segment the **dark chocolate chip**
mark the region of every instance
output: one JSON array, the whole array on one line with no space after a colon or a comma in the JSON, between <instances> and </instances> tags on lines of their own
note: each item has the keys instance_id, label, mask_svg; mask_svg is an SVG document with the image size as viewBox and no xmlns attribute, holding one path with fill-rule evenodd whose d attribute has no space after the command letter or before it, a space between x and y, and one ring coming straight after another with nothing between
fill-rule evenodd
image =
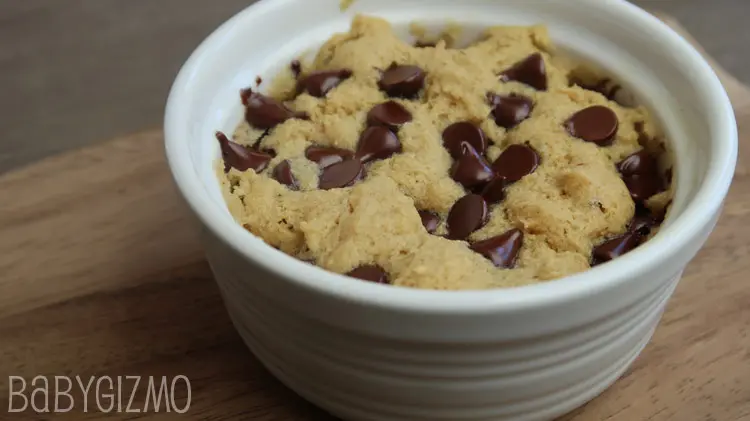
<instances>
[{"instance_id":1,"label":"dark chocolate chip","mask_svg":"<svg viewBox=\"0 0 750 421\"><path fill-rule=\"evenodd\" d=\"M424 86L425 72L419 67L411 65L395 65L395 63L384 71L379 82L379 88L392 97L397 97L409 99L416 97Z\"/></svg>"},{"instance_id":2,"label":"dark chocolate chip","mask_svg":"<svg viewBox=\"0 0 750 421\"><path fill-rule=\"evenodd\" d=\"M246 121L252 126L261 129L268 129L272 128L288 119L296 117L295 113L276 100L255 92L248 92L243 98L246 107L245 116Z\"/></svg>"},{"instance_id":3,"label":"dark chocolate chip","mask_svg":"<svg viewBox=\"0 0 750 421\"><path fill-rule=\"evenodd\" d=\"M600 146L607 146L611 144L618 130L618 119L615 113L610 108L596 105L586 108L575 113L566 121L565 126L570 135L586 141L595 143Z\"/></svg>"},{"instance_id":4,"label":"dark chocolate chip","mask_svg":"<svg viewBox=\"0 0 750 421\"><path fill-rule=\"evenodd\" d=\"M623 176L654 174L657 170L657 164L655 159L643 149L630 155L618 163L616 167Z\"/></svg>"},{"instance_id":5,"label":"dark chocolate chip","mask_svg":"<svg viewBox=\"0 0 750 421\"><path fill-rule=\"evenodd\" d=\"M387 102L376 105L367 113L367 124L370 126L383 126L387 127L393 131L397 131L400 126L412 120L412 114L398 102L392 101L387 101Z\"/></svg>"},{"instance_id":6,"label":"dark chocolate chip","mask_svg":"<svg viewBox=\"0 0 750 421\"><path fill-rule=\"evenodd\" d=\"M626 253L636 247L639 243L640 235L633 232L626 232L626 233L611 239L607 240L592 249L592 259L594 265L609 261Z\"/></svg>"},{"instance_id":7,"label":"dark chocolate chip","mask_svg":"<svg viewBox=\"0 0 750 421\"><path fill-rule=\"evenodd\" d=\"M663 182L658 174L634 174L634 175L623 177L623 180L629 191L632 199L637 203L641 203L659 192L663 191Z\"/></svg>"},{"instance_id":8,"label":"dark chocolate chip","mask_svg":"<svg viewBox=\"0 0 750 421\"><path fill-rule=\"evenodd\" d=\"M291 165L288 160L284 160L275 167L273 171L273 178L277 180L280 183L287 186L291 189L295 190L299 187L298 182L292 171Z\"/></svg>"},{"instance_id":9,"label":"dark chocolate chip","mask_svg":"<svg viewBox=\"0 0 750 421\"><path fill-rule=\"evenodd\" d=\"M389 284L390 282L386 273L382 268L376 265L363 265L358 267L347 273L347 277L348 276L371 282L383 284Z\"/></svg>"},{"instance_id":10,"label":"dark chocolate chip","mask_svg":"<svg viewBox=\"0 0 750 421\"><path fill-rule=\"evenodd\" d=\"M220 132L216 132L215 136L219 142L222 156L225 164L225 172L230 168L234 168L240 171L245 171L252 168L256 173L262 172L267 166L272 157L269 153L260 152L236 143L229 140L226 135Z\"/></svg>"},{"instance_id":11,"label":"dark chocolate chip","mask_svg":"<svg viewBox=\"0 0 750 421\"><path fill-rule=\"evenodd\" d=\"M298 60L293 60L290 64L290 69L292 72L295 78L297 78L300 76L302 69L301 62Z\"/></svg>"},{"instance_id":12,"label":"dark chocolate chip","mask_svg":"<svg viewBox=\"0 0 750 421\"><path fill-rule=\"evenodd\" d=\"M470 248L476 252L481 254L492 262L496 267L505 268L509 268L513 267L519 251L522 245L523 239L523 232L514 228L500 235L481 241L476 242L470 245Z\"/></svg>"},{"instance_id":13,"label":"dark chocolate chip","mask_svg":"<svg viewBox=\"0 0 750 421\"><path fill-rule=\"evenodd\" d=\"M507 147L493 163L492 168L498 176L504 177L509 183L517 181L523 177L534 172L538 166L540 160L539 156L534 149L529 146L521 144L514 144Z\"/></svg>"},{"instance_id":14,"label":"dark chocolate chip","mask_svg":"<svg viewBox=\"0 0 750 421\"><path fill-rule=\"evenodd\" d=\"M424 41L416 41L414 45L417 48L432 48L436 47L437 43L436 42Z\"/></svg>"},{"instance_id":15,"label":"dark chocolate chip","mask_svg":"<svg viewBox=\"0 0 750 421\"><path fill-rule=\"evenodd\" d=\"M500 176L496 176L485 186L481 193L481 194L489 204L497 203L502 201L505 197L505 187L511 183L504 177Z\"/></svg>"},{"instance_id":16,"label":"dark chocolate chip","mask_svg":"<svg viewBox=\"0 0 750 421\"><path fill-rule=\"evenodd\" d=\"M348 69L339 69L337 70L328 70L313 72L309 74L299 81L297 87L297 91L300 93L305 91L313 97L323 97L330 91L352 75L352 71Z\"/></svg>"},{"instance_id":17,"label":"dark chocolate chip","mask_svg":"<svg viewBox=\"0 0 750 421\"><path fill-rule=\"evenodd\" d=\"M461 142L467 142L475 149L477 153L482 154L485 152L487 145L486 137L482 129L470 122L466 121L454 123L447 127L442 133L443 145L454 159L459 159L462 155Z\"/></svg>"},{"instance_id":18,"label":"dark chocolate chip","mask_svg":"<svg viewBox=\"0 0 750 421\"><path fill-rule=\"evenodd\" d=\"M475 194L468 194L457 201L450 210L447 219L448 238L458 240L465 239L473 232L486 224L489 217L488 207L486 202L482 196Z\"/></svg>"},{"instance_id":19,"label":"dark chocolate chip","mask_svg":"<svg viewBox=\"0 0 750 421\"><path fill-rule=\"evenodd\" d=\"M364 177L364 167L360 161L356 159L349 159L330 165L323 169L319 179L319 188L324 190L347 187L351 186Z\"/></svg>"},{"instance_id":20,"label":"dark chocolate chip","mask_svg":"<svg viewBox=\"0 0 750 421\"><path fill-rule=\"evenodd\" d=\"M533 99L518 94L504 95L496 95L492 94L490 101L493 106L492 115L497 125L506 129L510 129L514 127L530 116L533 105Z\"/></svg>"},{"instance_id":21,"label":"dark chocolate chip","mask_svg":"<svg viewBox=\"0 0 750 421\"><path fill-rule=\"evenodd\" d=\"M364 163L370 162L375 160L386 159L396 153L401 152L402 148L401 144L397 136L387 128L382 126L367 127L360 137L356 154L357 157Z\"/></svg>"},{"instance_id":22,"label":"dark chocolate chip","mask_svg":"<svg viewBox=\"0 0 750 421\"><path fill-rule=\"evenodd\" d=\"M315 146L311 146L306 149L305 154L306 158L311 161L316 162L322 169L334 164L353 157L354 153L348 150L334 147Z\"/></svg>"},{"instance_id":23,"label":"dark chocolate chip","mask_svg":"<svg viewBox=\"0 0 750 421\"><path fill-rule=\"evenodd\" d=\"M594 84L590 84L583 81L579 79L575 79L571 81L571 83L577 85L583 89L598 92L609 100L615 100L616 94L621 90L621 86L617 84L611 84L612 80L606 78L600 80ZM611 85L611 87L607 87Z\"/></svg>"},{"instance_id":24,"label":"dark chocolate chip","mask_svg":"<svg viewBox=\"0 0 750 421\"><path fill-rule=\"evenodd\" d=\"M495 176L490 166L486 161L474 148L469 142L461 142L461 155L454 163L451 169L451 177L456 181L460 183L465 187L469 189L483 185L491 180Z\"/></svg>"},{"instance_id":25,"label":"dark chocolate chip","mask_svg":"<svg viewBox=\"0 0 750 421\"><path fill-rule=\"evenodd\" d=\"M540 91L547 91L547 79L545 65L542 55L539 53L535 53L516 63L512 66L501 73L500 80L504 82L515 81L528 85Z\"/></svg>"},{"instance_id":26,"label":"dark chocolate chip","mask_svg":"<svg viewBox=\"0 0 750 421\"><path fill-rule=\"evenodd\" d=\"M422 224L428 233L432 234L437 230L440 221L440 217L436 213L429 211L423 210L418 211Z\"/></svg>"},{"instance_id":27,"label":"dark chocolate chip","mask_svg":"<svg viewBox=\"0 0 750 421\"><path fill-rule=\"evenodd\" d=\"M636 215L631 221L628 227L628 232L635 233L641 236L648 236L651 230L657 223L652 215L648 214L642 215Z\"/></svg>"}]
</instances>

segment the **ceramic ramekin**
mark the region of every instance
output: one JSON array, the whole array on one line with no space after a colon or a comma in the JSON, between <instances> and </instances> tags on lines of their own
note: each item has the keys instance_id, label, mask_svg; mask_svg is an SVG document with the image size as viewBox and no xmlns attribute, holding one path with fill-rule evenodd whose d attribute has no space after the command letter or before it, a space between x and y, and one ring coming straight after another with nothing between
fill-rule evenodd
<instances>
[{"instance_id":1,"label":"ceramic ramekin","mask_svg":"<svg viewBox=\"0 0 750 421\"><path fill-rule=\"evenodd\" d=\"M733 174L737 144L736 125L727 95L710 67L687 42L651 15L622 0L424 0L358 0L343 14L337 0L263 0L228 20L197 48L177 77L168 100L165 127L167 157L178 188L199 222L207 255L234 325L255 355L283 382L304 397L342 418L356 420L547 420L564 413L594 397L621 375L649 340L682 271L714 227ZM296 260L266 245L234 222L221 197L212 163L220 155L212 134L216 129L231 131L243 116L237 92L261 75L266 81L301 53L312 53L332 33L347 30L352 14L359 12L387 17L406 39L410 22L417 21L434 30L449 22L462 26L468 38L490 25L546 23L559 47L599 64L618 78L658 117L672 143L676 162L676 194L670 216L655 238L623 257L580 274L547 283L512 289L455 292L415 290L368 283L331 273Z\"/></svg>"}]
</instances>

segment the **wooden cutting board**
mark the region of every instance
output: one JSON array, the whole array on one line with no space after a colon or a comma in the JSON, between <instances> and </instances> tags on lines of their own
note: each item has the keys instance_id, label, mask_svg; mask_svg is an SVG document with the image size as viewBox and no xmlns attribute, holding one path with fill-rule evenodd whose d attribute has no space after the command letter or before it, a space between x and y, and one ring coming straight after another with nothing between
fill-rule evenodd
<instances>
[{"instance_id":1,"label":"wooden cutting board","mask_svg":"<svg viewBox=\"0 0 750 421\"><path fill-rule=\"evenodd\" d=\"M162 133L157 130L120 138L101 145L52 158L1 177L2 206L0 210L0 419L28 420L47 419L76 420L108 418L123 420L135 417L150 420L189 419L234 420L329 420L334 419L296 397L271 377L244 346L230 324L191 225L176 194L163 158ZM717 67L735 106L741 130L740 160L723 215L713 235L688 269L652 342L623 378L596 400L564 417L564 421L703 420L731 421L750 418L750 274L750 226L746 223L750 210L750 180L747 169L750 158L750 90ZM10 403L16 409L21 403L9 401L9 376L22 376L29 382L35 375L96 376L188 376L192 388L188 413L102 413L90 402L85 414L81 393L72 392L76 406L63 414L7 413ZM146 387L140 384L131 408L144 408ZM188 402L184 386L175 400L180 409ZM124 392L134 388L125 377Z\"/></svg>"}]
</instances>

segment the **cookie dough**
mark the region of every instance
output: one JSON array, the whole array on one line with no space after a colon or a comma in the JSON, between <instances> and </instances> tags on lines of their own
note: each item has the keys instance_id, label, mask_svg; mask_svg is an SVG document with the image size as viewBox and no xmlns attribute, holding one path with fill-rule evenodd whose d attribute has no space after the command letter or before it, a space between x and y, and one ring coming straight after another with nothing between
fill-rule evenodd
<instances>
[{"instance_id":1,"label":"cookie dough","mask_svg":"<svg viewBox=\"0 0 750 421\"><path fill-rule=\"evenodd\" d=\"M443 40L410 44L396 37L388 21L357 15L349 32L335 35L323 45L312 63L295 63L289 71L276 77L266 94L246 90L241 93L247 116L229 139L218 133L223 159L217 170L227 204L237 222L273 247L329 270L371 281L409 287L453 290L510 287L551 280L578 272L630 250L654 233L671 197L671 187L664 181L663 144L651 116L644 108L623 106L613 99L613 85L588 68L556 53L544 26L489 28L481 39L462 49L449 48Z\"/></svg>"}]
</instances>

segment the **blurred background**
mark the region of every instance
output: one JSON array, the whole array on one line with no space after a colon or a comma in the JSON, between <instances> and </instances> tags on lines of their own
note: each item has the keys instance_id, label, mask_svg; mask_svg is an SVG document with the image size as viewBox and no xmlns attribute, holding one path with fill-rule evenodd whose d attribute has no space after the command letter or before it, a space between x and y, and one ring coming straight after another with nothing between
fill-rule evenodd
<instances>
[{"instance_id":1,"label":"blurred background","mask_svg":"<svg viewBox=\"0 0 750 421\"><path fill-rule=\"evenodd\" d=\"M201 40L221 22L254 1L248 0L1 0L0 5L0 145L0 174L50 155L104 141L137 131L160 126L166 97L171 82L182 63ZM668 13L684 25L718 62L745 83L750 83L750 57L747 53L750 42L750 0L635 0L639 6Z\"/></svg>"}]
</instances>

